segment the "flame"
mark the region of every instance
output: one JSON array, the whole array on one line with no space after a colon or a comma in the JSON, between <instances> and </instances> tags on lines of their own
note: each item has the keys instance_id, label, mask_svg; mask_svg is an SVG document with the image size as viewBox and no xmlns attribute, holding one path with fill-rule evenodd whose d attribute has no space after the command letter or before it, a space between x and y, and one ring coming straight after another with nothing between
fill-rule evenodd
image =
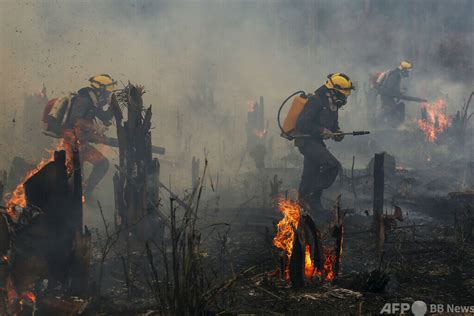
<instances>
[{"instance_id":1,"label":"flame","mask_svg":"<svg viewBox=\"0 0 474 316\"><path fill-rule=\"evenodd\" d=\"M85 196L83 194L82 196L82 204L85 204L86 200Z\"/></svg>"},{"instance_id":2,"label":"flame","mask_svg":"<svg viewBox=\"0 0 474 316\"><path fill-rule=\"evenodd\" d=\"M336 255L332 254L332 253L329 249L327 252L325 248L325 254L324 273L324 279L325 281L329 281L333 280L335 276L334 271L333 269L336 258Z\"/></svg>"},{"instance_id":3,"label":"flame","mask_svg":"<svg viewBox=\"0 0 474 316\"><path fill-rule=\"evenodd\" d=\"M33 169L29 170L16 187L11 194L7 193L5 197L7 212L11 219L17 221L17 214L15 208L16 205L24 209L27 205L26 198L24 187L25 182L30 178L40 171L45 165L54 160L54 155L55 151L64 150L66 151L66 161L67 171L70 176L73 170L72 155L72 138L75 135L71 135L65 131L64 136L55 150L48 150L49 158L43 158Z\"/></svg>"},{"instance_id":4,"label":"flame","mask_svg":"<svg viewBox=\"0 0 474 316\"><path fill-rule=\"evenodd\" d=\"M292 254L294 238L295 238L295 230L297 229L300 216L300 207L297 201L281 199L277 199L279 211L283 214L283 218L277 225L277 234L273 240L273 244L278 248L283 250L287 256L288 259L290 259Z\"/></svg>"},{"instance_id":5,"label":"flame","mask_svg":"<svg viewBox=\"0 0 474 316\"><path fill-rule=\"evenodd\" d=\"M332 281L335 275L333 270L336 257L329 248L325 248L324 251L325 256L324 271L318 271L315 267L314 263L311 258L310 246L307 243L305 251L305 274L306 278L311 279L316 276L322 278L326 281Z\"/></svg>"},{"instance_id":6,"label":"flame","mask_svg":"<svg viewBox=\"0 0 474 316\"><path fill-rule=\"evenodd\" d=\"M422 108L426 113L426 118L416 120L419 127L424 133L427 141L431 142L435 142L437 138L439 133L443 132L447 127L451 126L451 120L447 114L445 114L446 107L446 103L443 99L439 99L432 103L422 103Z\"/></svg>"},{"instance_id":7,"label":"flame","mask_svg":"<svg viewBox=\"0 0 474 316\"><path fill-rule=\"evenodd\" d=\"M315 267L313 262L311 258L310 246L307 243L305 251L305 276L308 278L312 278L315 272Z\"/></svg>"},{"instance_id":8,"label":"flame","mask_svg":"<svg viewBox=\"0 0 474 316\"><path fill-rule=\"evenodd\" d=\"M11 194L11 195L8 194L5 196L10 198L6 201L7 213L12 219L16 219L17 215L14 209L15 206L19 206L25 209L26 205L26 199L24 187L24 183L31 177L37 173L40 170L48 163L54 159L54 151L51 157L42 159L38 165L34 169L29 170Z\"/></svg>"},{"instance_id":9,"label":"flame","mask_svg":"<svg viewBox=\"0 0 474 316\"><path fill-rule=\"evenodd\" d=\"M289 262L293 249L293 244L295 236L295 232L298 227L300 216L300 207L297 201L282 199L277 199L279 210L284 216L277 225L277 234L273 240L273 244L279 249L283 250ZM334 279L334 273L333 268L336 257L329 248L324 248L324 254L325 260L324 267L324 271L318 271L315 266L311 258L310 246L306 243L305 250L305 274L306 278L311 279L316 276L322 278L326 281L330 281ZM287 265L284 272L285 280L289 280L289 266Z\"/></svg>"},{"instance_id":10,"label":"flame","mask_svg":"<svg viewBox=\"0 0 474 316\"><path fill-rule=\"evenodd\" d=\"M30 291L24 293L23 292L22 297L25 298L34 303L36 302L36 296Z\"/></svg>"}]
</instances>

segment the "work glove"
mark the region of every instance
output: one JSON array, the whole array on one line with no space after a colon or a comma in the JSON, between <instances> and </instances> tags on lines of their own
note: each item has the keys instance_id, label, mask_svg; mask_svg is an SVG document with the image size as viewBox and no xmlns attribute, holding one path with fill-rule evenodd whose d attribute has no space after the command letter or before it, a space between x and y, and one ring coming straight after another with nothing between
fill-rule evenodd
<instances>
[{"instance_id":1,"label":"work glove","mask_svg":"<svg viewBox=\"0 0 474 316\"><path fill-rule=\"evenodd\" d=\"M337 132L333 134L333 139L337 142L339 142L343 140L345 135L344 135L342 131L338 130L340 131L337 131Z\"/></svg>"},{"instance_id":2,"label":"work glove","mask_svg":"<svg viewBox=\"0 0 474 316\"><path fill-rule=\"evenodd\" d=\"M325 128L322 128L321 132L320 133L323 139L328 139L333 138L334 134L334 133L329 130Z\"/></svg>"}]
</instances>

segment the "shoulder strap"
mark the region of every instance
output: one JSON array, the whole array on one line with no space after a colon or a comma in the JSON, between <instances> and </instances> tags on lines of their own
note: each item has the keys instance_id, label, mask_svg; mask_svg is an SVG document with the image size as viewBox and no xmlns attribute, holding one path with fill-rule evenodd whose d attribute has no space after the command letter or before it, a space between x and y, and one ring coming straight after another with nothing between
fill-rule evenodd
<instances>
[{"instance_id":1,"label":"shoulder strap","mask_svg":"<svg viewBox=\"0 0 474 316\"><path fill-rule=\"evenodd\" d=\"M99 106L97 98L95 94L91 89L89 92L88 90L88 93L95 107L98 108Z\"/></svg>"}]
</instances>

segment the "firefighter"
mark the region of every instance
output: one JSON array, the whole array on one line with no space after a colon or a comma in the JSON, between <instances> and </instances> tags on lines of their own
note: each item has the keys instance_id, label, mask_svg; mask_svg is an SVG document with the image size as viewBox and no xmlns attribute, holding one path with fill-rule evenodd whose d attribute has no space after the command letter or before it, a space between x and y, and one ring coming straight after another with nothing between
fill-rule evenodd
<instances>
[{"instance_id":1,"label":"firefighter","mask_svg":"<svg viewBox=\"0 0 474 316\"><path fill-rule=\"evenodd\" d=\"M396 127L404 123L405 118L405 103L400 101L399 97L402 97L401 84L402 78L407 78L412 68L412 63L406 60L402 60L397 68L384 73L377 79L376 88L381 97L381 118L385 125L385 126Z\"/></svg>"},{"instance_id":2,"label":"firefighter","mask_svg":"<svg viewBox=\"0 0 474 316\"><path fill-rule=\"evenodd\" d=\"M326 83L316 90L314 94L310 95L306 104L296 120L296 131L301 134L310 135L310 138L301 138L295 140L295 144L304 157L303 171L299 188L299 199L303 208L308 209L312 215L318 219L322 219L327 215L321 204L321 197L323 190L329 188L334 182L341 167L340 163L329 151L326 147L324 140L333 139L338 142L343 141L344 135L338 133L340 130L338 120L338 110L346 104L348 97L355 88L348 76L342 73L329 74Z\"/></svg>"},{"instance_id":3,"label":"firefighter","mask_svg":"<svg viewBox=\"0 0 474 316\"><path fill-rule=\"evenodd\" d=\"M106 127L111 125L113 115L110 105L106 110L105 108L116 83L108 74L100 74L89 79L90 86L82 88L74 94L59 99L51 100L45 112L45 117L46 129L48 133L63 137L67 141L71 141L71 133L67 131L73 131L74 137L77 137L82 165L86 161L93 166L91 173L85 183L85 192L86 196L90 194L103 178L106 174L109 167L109 161L102 153L89 143L93 137L97 137L105 132ZM98 119L104 126L97 124Z\"/></svg>"}]
</instances>

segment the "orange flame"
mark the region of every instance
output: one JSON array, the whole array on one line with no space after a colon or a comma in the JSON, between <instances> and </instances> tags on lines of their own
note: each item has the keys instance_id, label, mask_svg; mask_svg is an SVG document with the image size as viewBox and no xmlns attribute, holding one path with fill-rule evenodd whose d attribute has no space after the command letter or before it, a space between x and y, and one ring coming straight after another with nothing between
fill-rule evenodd
<instances>
[{"instance_id":1,"label":"orange flame","mask_svg":"<svg viewBox=\"0 0 474 316\"><path fill-rule=\"evenodd\" d=\"M311 279L316 276L320 277L324 277L324 281L332 281L335 275L333 269L336 257L328 248L324 250L325 256L324 271L318 271L315 267L314 263L311 258L310 248L307 243L305 251L305 274L306 278Z\"/></svg>"},{"instance_id":2,"label":"orange flame","mask_svg":"<svg viewBox=\"0 0 474 316\"><path fill-rule=\"evenodd\" d=\"M307 243L305 251L305 276L308 278L312 278L314 275L315 271L315 267L314 263L311 258L310 246Z\"/></svg>"},{"instance_id":3,"label":"orange flame","mask_svg":"<svg viewBox=\"0 0 474 316\"><path fill-rule=\"evenodd\" d=\"M13 220L17 220L17 214L14 206L18 206L22 208L26 208L26 197L24 187L25 182L34 175L42 169L45 165L54 160L54 154L55 150L48 150L49 156L48 158L43 158L37 166L27 172L20 182L11 194L9 193L5 194L5 198L7 213ZM67 171L69 175L72 174L73 169L72 158L72 144L70 136L66 132L64 137L61 141L55 151L66 150L66 161Z\"/></svg>"},{"instance_id":4,"label":"orange flame","mask_svg":"<svg viewBox=\"0 0 474 316\"><path fill-rule=\"evenodd\" d=\"M289 262L293 251L293 244L295 236L295 232L298 227L300 216L300 207L297 201L281 199L278 199L278 206L279 210L284 216L277 225L277 234L273 240L273 244L278 248L283 250ZM336 257L329 248L324 248L324 254L325 260L324 267L324 271L318 271L316 268L314 263L311 258L310 247L307 243L305 249L305 274L306 278L311 279L316 276L322 278L323 276L325 281L330 281L334 279L334 273L333 269ZM289 280L289 268L287 265L284 272L285 276L285 280Z\"/></svg>"},{"instance_id":5,"label":"orange flame","mask_svg":"<svg viewBox=\"0 0 474 316\"><path fill-rule=\"evenodd\" d=\"M431 142L435 142L437 138L439 133L443 132L445 129L451 125L451 120L447 114L445 113L446 109L446 103L443 99L439 99L432 103L423 103L422 107L425 112L427 117L423 119L418 119L417 123L419 127L424 133L427 141Z\"/></svg>"},{"instance_id":6,"label":"orange flame","mask_svg":"<svg viewBox=\"0 0 474 316\"><path fill-rule=\"evenodd\" d=\"M332 254L331 250L329 249L325 249L325 254L324 273L324 280L326 281L330 281L334 279L335 275L333 270L336 258L336 255Z\"/></svg>"},{"instance_id":7,"label":"orange flame","mask_svg":"<svg viewBox=\"0 0 474 316\"><path fill-rule=\"evenodd\" d=\"M295 231L298 226L300 215L300 207L297 201L288 200L282 199L278 199L278 205L279 211L283 214L283 218L277 225L277 234L273 240L273 244L278 248L283 250L290 260L293 248L293 244L295 236Z\"/></svg>"},{"instance_id":8,"label":"orange flame","mask_svg":"<svg viewBox=\"0 0 474 316\"><path fill-rule=\"evenodd\" d=\"M36 302L36 296L31 292L30 291L23 293L22 296L30 301L34 303Z\"/></svg>"}]
</instances>

